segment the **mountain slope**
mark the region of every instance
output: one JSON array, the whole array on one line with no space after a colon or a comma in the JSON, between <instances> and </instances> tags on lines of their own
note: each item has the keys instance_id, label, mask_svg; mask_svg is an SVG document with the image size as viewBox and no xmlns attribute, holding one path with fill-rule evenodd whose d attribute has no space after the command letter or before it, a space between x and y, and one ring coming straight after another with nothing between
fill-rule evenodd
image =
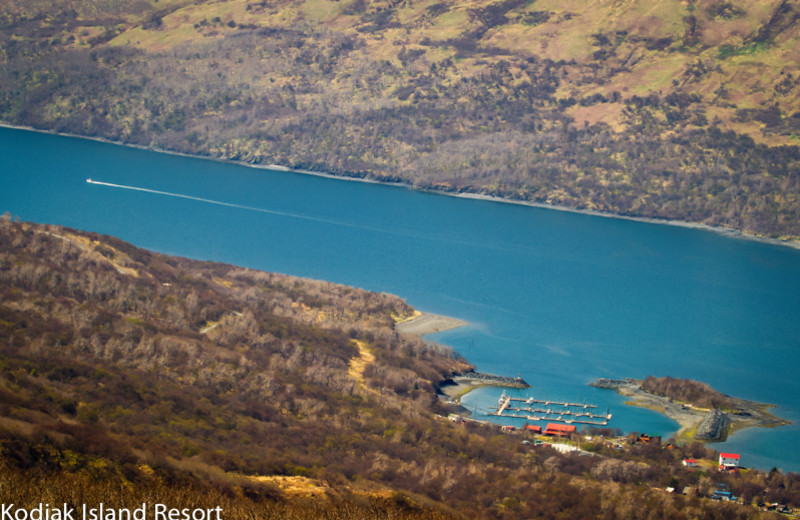
<instances>
[{"instance_id":1,"label":"mountain slope","mask_svg":"<svg viewBox=\"0 0 800 520\"><path fill-rule=\"evenodd\" d=\"M729 1L707 0L648 2L641 0L472 0L467 2L334 0L125 1L100 3L86 1L30 2L11 0L3 4L0 37L0 117L7 122L254 163L273 164L407 183L423 188L479 193L621 214L692 221L777 237L800 237L799 165L800 97L796 86L800 73L800 6L788 0Z\"/></svg>"}]
</instances>

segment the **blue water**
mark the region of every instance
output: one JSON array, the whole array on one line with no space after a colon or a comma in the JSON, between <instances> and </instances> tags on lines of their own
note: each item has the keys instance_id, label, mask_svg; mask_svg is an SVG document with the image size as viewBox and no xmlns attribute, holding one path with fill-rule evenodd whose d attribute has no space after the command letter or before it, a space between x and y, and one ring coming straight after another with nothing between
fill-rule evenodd
<instances>
[{"instance_id":1,"label":"blue water","mask_svg":"<svg viewBox=\"0 0 800 520\"><path fill-rule=\"evenodd\" d=\"M25 131L0 129L0 210L30 221L58 224L108 234L160 252L321 279L399 295L420 310L460 317L471 325L431 337L455 348L482 371L523 377L534 387L524 394L554 400L587 401L615 414L609 427L668 436L678 429L674 422L649 411L624 405L615 393L586 386L593 379L668 375L701 380L733 396L777 404L776 413L795 422L785 428L744 430L716 448L742 453L744 466L800 471L800 376L800 250L726 237L706 231L416 192L408 189L252 168ZM464 403L480 415L497 402L501 389L483 389L464 397ZM86 183L87 179L152 191Z\"/></svg>"}]
</instances>

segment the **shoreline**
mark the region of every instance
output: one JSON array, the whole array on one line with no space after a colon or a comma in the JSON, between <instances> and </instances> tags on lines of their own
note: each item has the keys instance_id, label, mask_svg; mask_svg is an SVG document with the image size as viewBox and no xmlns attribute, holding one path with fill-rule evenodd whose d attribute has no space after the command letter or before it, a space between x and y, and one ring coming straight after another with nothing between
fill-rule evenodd
<instances>
[{"instance_id":1,"label":"shoreline","mask_svg":"<svg viewBox=\"0 0 800 520\"><path fill-rule=\"evenodd\" d=\"M266 165L202 155L192 154L164 149L151 146L120 142L101 137L87 136L0 122L0 128L28 131L58 136L83 139L109 144L176 156L213 161L265 170L269 170L315 176L352 182L359 182L404 188L424 193L461 198L525 206L607 218L611 218L651 224L667 225L712 232L725 237L786 247L800 251L800 239L782 239L750 234L734 229L680 220L631 216L595 210L582 209L536 202L516 200L477 193L455 193L434 189L420 187L404 182L393 182L301 169L297 169L275 164Z\"/></svg>"},{"instance_id":2,"label":"shoreline","mask_svg":"<svg viewBox=\"0 0 800 520\"><path fill-rule=\"evenodd\" d=\"M461 405L461 398L474 390L488 386L512 388L527 388L531 386L519 376L515 378L478 372L473 368L463 372L454 374L448 379L440 381L435 385L439 399L444 404L452 408L452 412L464 416L469 416L473 414ZM400 333L413 335L424 339L425 335L457 328L468 325L468 322L452 317L415 310L412 316L396 323L395 330ZM465 360L469 367L473 367L468 360ZM460 355L457 351L453 350L456 354Z\"/></svg>"},{"instance_id":3,"label":"shoreline","mask_svg":"<svg viewBox=\"0 0 800 520\"><path fill-rule=\"evenodd\" d=\"M467 322L459 319L437 314L415 311L413 316L395 324L395 329L399 332L419 336L421 337L430 334L450 330L464 326L468 324Z\"/></svg>"},{"instance_id":4,"label":"shoreline","mask_svg":"<svg viewBox=\"0 0 800 520\"><path fill-rule=\"evenodd\" d=\"M674 401L668 397L656 395L643 390L640 385L641 381L633 379L617 380L606 380L602 379L589 384L593 386L616 391L620 395L631 398L623 404L649 409L661 414L677 422L681 426L676 435L677 441L723 442L736 432L746 428L756 427L769 428L790 424L792 422L776 416L768 411L776 405L755 402L727 396L737 408L735 412L698 408L691 405ZM724 421L717 432L712 432L711 436L699 434L698 429L712 413L724 414Z\"/></svg>"},{"instance_id":5,"label":"shoreline","mask_svg":"<svg viewBox=\"0 0 800 520\"><path fill-rule=\"evenodd\" d=\"M400 333L413 335L425 340L424 336L430 334L454 329L469 324L456 318L415 310L413 316L395 324L395 330ZM451 407L452 412L464 416L470 416L471 412L460 405L460 400L462 396L476 389L487 385L472 384L463 379L463 374L454 374L451 379L438 382L435 386L437 395L441 403ZM453 352L461 356L454 348ZM470 366L469 361L465 360Z\"/></svg>"}]
</instances>

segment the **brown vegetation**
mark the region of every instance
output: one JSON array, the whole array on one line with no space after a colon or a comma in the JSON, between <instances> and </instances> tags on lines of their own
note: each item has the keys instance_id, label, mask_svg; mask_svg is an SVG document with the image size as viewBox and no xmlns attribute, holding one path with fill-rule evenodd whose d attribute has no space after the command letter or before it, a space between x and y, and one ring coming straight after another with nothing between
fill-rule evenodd
<instances>
[{"instance_id":1,"label":"brown vegetation","mask_svg":"<svg viewBox=\"0 0 800 520\"><path fill-rule=\"evenodd\" d=\"M587 448L594 456L566 455L520 443L521 437L477 424L453 424L434 415L439 408L435 385L469 366L449 350L394 331L394 318L414 311L398 298L326 283L165 256L144 251L113 238L56 227L0 220L0 495L4 503L100 503L118 507L160 502L179 507L223 506L226 519L328 517L444 518L454 516L493 518L752 518L758 515L750 506L715 503L704 498L674 496L659 490L669 484L696 485L700 497L720 479L727 479L735 493L800 505L800 480L794 475L750 473L739 476L694 474L680 467L681 456L699 456L702 446L684 446L669 450L655 444L614 451L598 438ZM305 483L308 493L284 492L281 482ZM356 358L364 364L355 373L350 371ZM375 357L359 355L359 344Z\"/></svg>"},{"instance_id":2,"label":"brown vegetation","mask_svg":"<svg viewBox=\"0 0 800 520\"><path fill-rule=\"evenodd\" d=\"M687 379L680 379L667 376L663 377L649 376L641 382L641 389L647 392L683 403L690 404L695 407L706 409L735 409L735 404L730 397L711 388L708 384Z\"/></svg>"}]
</instances>

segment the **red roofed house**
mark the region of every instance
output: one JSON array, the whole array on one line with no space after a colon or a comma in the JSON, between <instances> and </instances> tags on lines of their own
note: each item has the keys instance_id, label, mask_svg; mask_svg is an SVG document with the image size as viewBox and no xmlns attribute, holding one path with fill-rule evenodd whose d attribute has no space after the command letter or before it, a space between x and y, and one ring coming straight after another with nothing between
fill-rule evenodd
<instances>
[{"instance_id":1,"label":"red roofed house","mask_svg":"<svg viewBox=\"0 0 800 520\"><path fill-rule=\"evenodd\" d=\"M720 469L726 469L730 470L738 468L740 460L740 455L731 453L720 453L719 460Z\"/></svg>"},{"instance_id":2,"label":"red roofed house","mask_svg":"<svg viewBox=\"0 0 800 520\"><path fill-rule=\"evenodd\" d=\"M553 423L548 423L544 432L542 432L546 435L567 436L573 433L576 433L576 426L572 425L559 424Z\"/></svg>"},{"instance_id":3,"label":"red roofed house","mask_svg":"<svg viewBox=\"0 0 800 520\"><path fill-rule=\"evenodd\" d=\"M542 433L542 429L541 426L535 425L527 424L524 426L524 430L531 433Z\"/></svg>"},{"instance_id":4,"label":"red roofed house","mask_svg":"<svg viewBox=\"0 0 800 520\"><path fill-rule=\"evenodd\" d=\"M684 459L682 462L683 466L688 467L697 467L697 463L696 459Z\"/></svg>"}]
</instances>

